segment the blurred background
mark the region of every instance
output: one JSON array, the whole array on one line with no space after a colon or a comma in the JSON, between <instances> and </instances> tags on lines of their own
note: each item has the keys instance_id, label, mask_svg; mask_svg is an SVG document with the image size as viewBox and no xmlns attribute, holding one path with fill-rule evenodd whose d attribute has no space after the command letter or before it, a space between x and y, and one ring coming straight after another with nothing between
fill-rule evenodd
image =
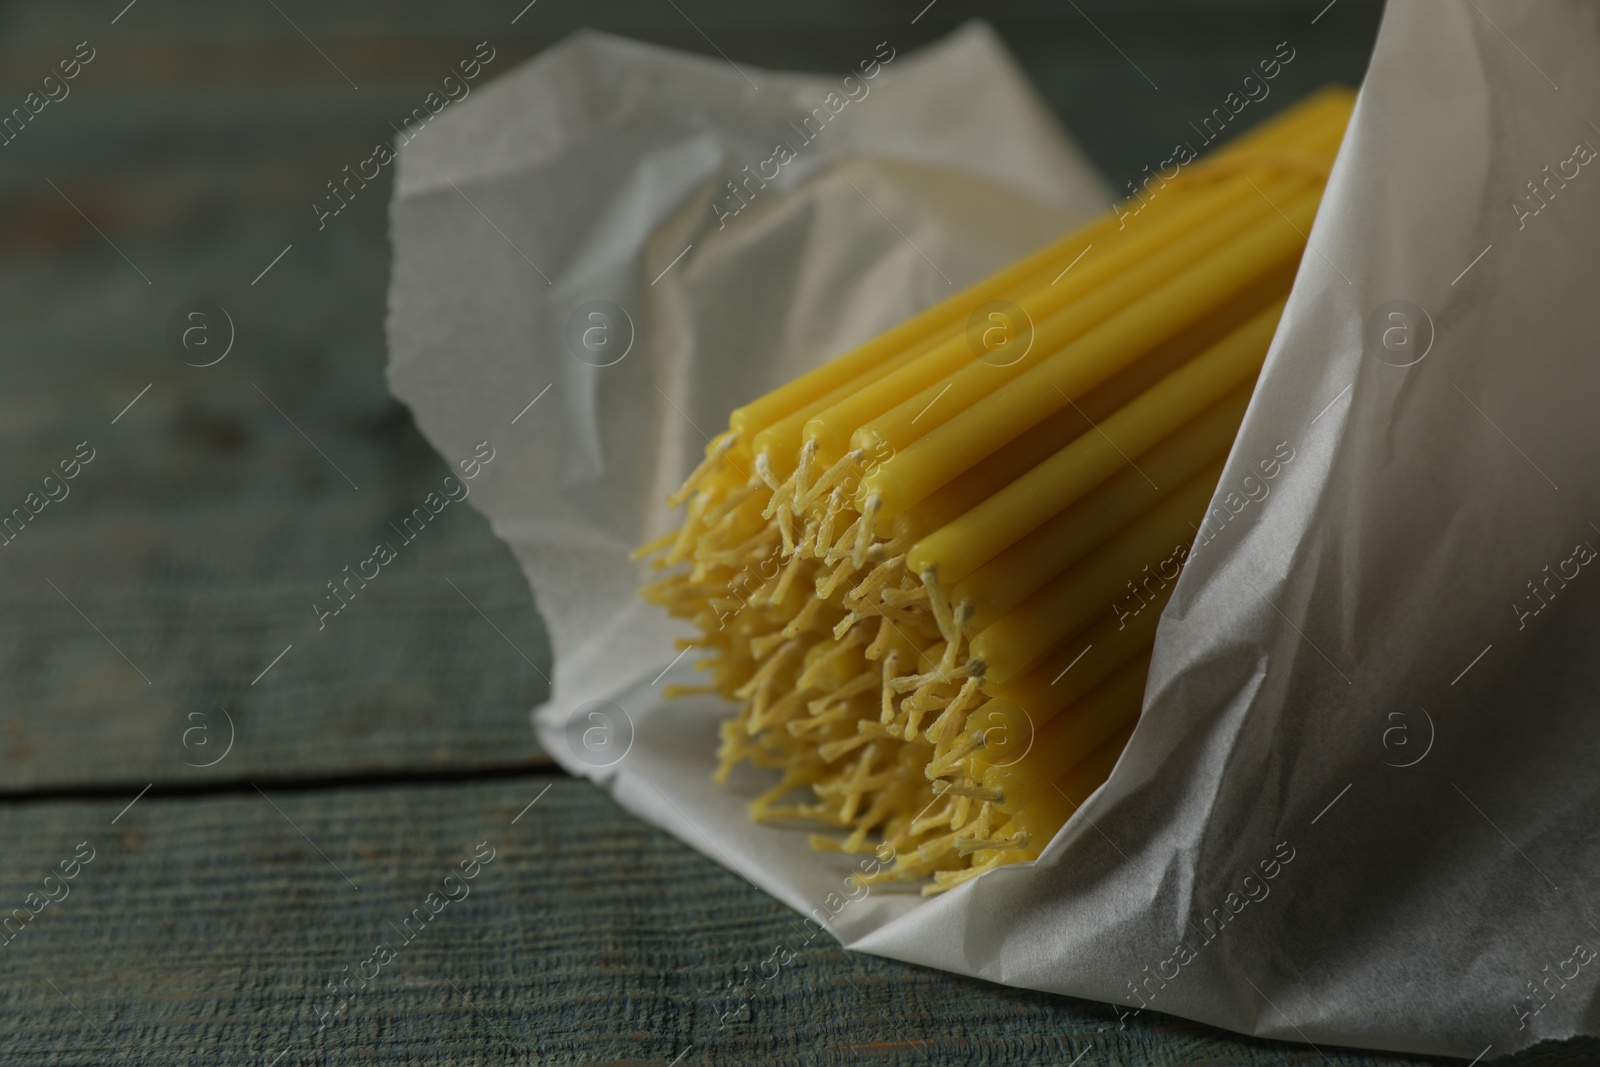
<instances>
[{"instance_id":1,"label":"blurred background","mask_svg":"<svg viewBox=\"0 0 1600 1067\"><path fill-rule=\"evenodd\" d=\"M882 39L903 53L981 15L995 25L1056 115L1118 190L1166 151L1283 41L1297 54L1248 118L1253 125L1329 81L1360 82L1382 10L1374 0L1084 0L1080 3L838 0L808 5L710 0L373 2L100 0L0 6L0 507L14 519L0 530L0 912L27 910L0 927L0 1063L1078 1063L1419 1063L1425 1060L1274 1045L1151 1014L1122 1030L1108 1006L1012 990L808 944L796 968L757 996L738 984L789 932L790 913L733 875L624 815L588 784L567 779L537 750L526 713L546 696L549 656L536 609L514 561L475 510L451 507L324 631L314 608L384 530L447 473L383 383L389 167L320 228L313 205L482 41L493 47L492 79L582 26L770 68L841 72ZM483 842L494 854L472 885L371 981L350 979L400 920ZM69 896L35 906L43 877L86 847ZM1579 1046L1518 1058L1518 1062L1588 1062ZM70 482L44 481L71 457L93 456Z\"/></svg>"}]
</instances>

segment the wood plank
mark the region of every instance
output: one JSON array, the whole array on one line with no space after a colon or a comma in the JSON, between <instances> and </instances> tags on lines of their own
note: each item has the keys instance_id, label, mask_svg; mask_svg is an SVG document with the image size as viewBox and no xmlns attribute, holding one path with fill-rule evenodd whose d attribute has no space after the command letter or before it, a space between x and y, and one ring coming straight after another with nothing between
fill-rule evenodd
<instances>
[{"instance_id":1,"label":"wood plank","mask_svg":"<svg viewBox=\"0 0 1600 1067\"><path fill-rule=\"evenodd\" d=\"M685 1065L844 1062L880 1065L1053 1063L1232 1064L1324 1063L1312 1049L1238 1037L1166 1016L1138 1016L1123 1030L1107 1005L1012 989L843 951L823 934L807 942L794 914L675 840L629 817L589 784L562 778L532 777L516 781L375 789L237 791L171 800L155 789L118 817L127 799L18 805L8 811L8 861L0 872L0 907L19 906L84 841L94 853L59 902L48 905L6 945L0 1063L241 1065L361 1062L377 1064L680 1063ZM484 841L495 857L425 924L409 943L396 928ZM339 1009L326 984L360 970L382 942L397 955L361 988L321 1029L322 1012ZM1329 1049L1326 1063L1344 1067L1445 1062Z\"/></svg>"},{"instance_id":2,"label":"wood plank","mask_svg":"<svg viewBox=\"0 0 1600 1067\"><path fill-rule=\"evenodd\" d=\"M238 135L202 149L218 113L204 97L139 96L149 74L136 62L122 75L128 96L114 99L114 77L66 101L8 149L34 177L29 187L11 179L9 224L21 240L1 245L0 348L27 358L0 360L0 510L9 511L83 441L95 452L62 501L47 505L0 554L0 791L422 772L548 764L531 734L526 712L548 692L548 643L518 567L470 504L452 503L408 543L395 528L449 473L384 387L382 323L388 268L384 189L359 204L316 242L303 240L255 287L250 282L291 239L254 214L261 147ZM316 98L283 99L269 128L283 127L272 183L296 190L293 217L300 227L337 151L285 151L297 120L350 142L372 114L348 111L322 122ZM213 367L185 366L165 336L168 315L184 301L206 295L226 306L238 333L234 351ZM381 540L398 554L369 585L344 583ZM336 616L320 621L313 604L335 607L327 582L356 595ZM85 143L121 124L112 137L114 167ZM117 71L90 65L78 83Z\"/></svg>"}]
</instances>

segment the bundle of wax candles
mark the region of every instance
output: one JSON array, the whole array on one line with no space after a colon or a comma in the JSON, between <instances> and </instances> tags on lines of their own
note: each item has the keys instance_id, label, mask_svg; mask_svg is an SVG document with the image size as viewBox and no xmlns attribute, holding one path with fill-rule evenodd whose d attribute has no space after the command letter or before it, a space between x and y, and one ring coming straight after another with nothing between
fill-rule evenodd
<instances>
[{"instance_id":1,"label":"bundle of wax candles","mask_svg":"<svg viewBox=\"0 0 1600 1067\"><path fill-rule=\"evenodd\" d=\"M1108 777L1139 715L1156 624L1205 513L1280 315L1354 100L1347 90L1325 90L1168 179L1156 176L1118 210L740 409L671 503L688 505L682 527L638 551L667 573L643 594L694 625L709 685L671 688L674 693L715 692L739 705L721 728L719 781L744 760L782 775L749 809L756 820L802 820L834 830L811 835L813 847L894 857L862 882L917 878L933 893L1006 863L1035 858L1076 807Z\"/></svg>"}]
</instances>

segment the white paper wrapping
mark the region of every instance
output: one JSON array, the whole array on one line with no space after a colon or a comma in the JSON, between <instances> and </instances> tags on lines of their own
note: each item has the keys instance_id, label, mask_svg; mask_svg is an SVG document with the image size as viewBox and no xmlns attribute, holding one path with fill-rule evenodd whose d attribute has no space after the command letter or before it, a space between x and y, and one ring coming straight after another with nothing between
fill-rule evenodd
<instances>
[{"instance_id":1,"label":"white paper wrapping","mask_svg":"<svg viewBox=\"0 0 1600 1067\"><path fill-rule=\"evenodd\" d=\"M1286 313L1193 556L1160 627L1143 718L1114 774L1033 864L1003 868L932 900L905 889L849 890L847 858L810 851L801 832L750 824L742 807L765 779L749 771L728 790L709 783L720 704L659 700L660 686L694 677L672 651L673 625L634 595L645 574L625 554L676 522L663 503L732 409L1104 209L1107 196L986 28L974 25L916 56L864 41L871 80L767 72L583 33L452 107L402 152L392 213L395 254L389 325L391 385L436 447L453 461L487 439L501 456L473 485L476 500L522 563L552 636L555 693L535 717L543 745L569 769L604 783L623 804L822 924L851 948L1018 985L1182 1015L1259 1036L1425 1052L1496 1055L1542 1039L1597 1032L1600 854L1599 702L1600 506L1590 471L1600 435L1594 254L1600 250L1600 110L1600 35L1593 3L1412 0L1392 5ZM735 195L725 183L772 172L775 140L792 149L777 178Z\"/></svg>"}]
</instances>

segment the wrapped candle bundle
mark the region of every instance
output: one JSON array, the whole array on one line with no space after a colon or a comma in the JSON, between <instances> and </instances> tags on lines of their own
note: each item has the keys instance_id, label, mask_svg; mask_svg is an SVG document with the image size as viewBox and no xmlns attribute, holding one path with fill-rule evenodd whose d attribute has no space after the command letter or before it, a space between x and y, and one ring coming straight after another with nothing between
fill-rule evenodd
<instances>
[{"instance_id":1,"label":"wrapped candle bundle","mask_svg":"<svg viewBox=\"0 0 1600 1067\"><path fill-rule=\"evenodd\" d=\"M1123 1026L1159 1011L1264 1037L1487 1059L1542 1040L1595 1032L1585 887L1600 877L1593 821L1600 783L1573 754L1600 751L1594 659L1600 616L1576 566L1593 542L1596 362L1582 357L1600 324L1592 290L1595 134L1582 102L1600 98L1600 27L1585 6L1422 0L1390 6L1357 103L1326 95L1201 158L1175 154L1111 217L935 310L917 313L1104 209L1105 189L986 27L903 53L725 228L722 191L833 78L747 68L594 34L576 35L453 108L397 160L389 334L391 385L452 467L488 436L501 455L470 497L521 563L548 631L550 688L533 718L543 750L663 833L748 881L848 949L1015 986L1122 1004ZM694 469L717 435L676 516L661 501ZM625 564L628 549L670 531L647 563ZM1275 332L1270 321L1296 256L1300 266ZM666 688L703 681L708 693L668 702ZM792 975L748 992L787 998ZM1339 154L1310 222L1334 140Z\"/></svg>"},{"instance_id":2,"label":"wrapped candle bundle","mask_svg":"<svg viewBox=\"0 0 1600 1067\"><path fill-rule=\"evenodd\" d=\"M1176 175L1152 175L1122 207L850 352L739 409L671 503L688 505L682 527L640 550L668 573L643 593L700 631L679 646L701 650L711 682L676 692L714 692L740 705L721 730L719 780L741 761L782 770L780 781L749 807L756 820L811 820L840 832L812 837L814 847L855 852L891 845L896 862L862 881L933 878L923 892L937 892L1000 865L1036 856L1074 809L1109 775L1138 717L1157 620L1195 540L1281 313L1353 103L1353 93L1330 88L1200 161L1183 160Z\"/></svg>"}]
</instances>

